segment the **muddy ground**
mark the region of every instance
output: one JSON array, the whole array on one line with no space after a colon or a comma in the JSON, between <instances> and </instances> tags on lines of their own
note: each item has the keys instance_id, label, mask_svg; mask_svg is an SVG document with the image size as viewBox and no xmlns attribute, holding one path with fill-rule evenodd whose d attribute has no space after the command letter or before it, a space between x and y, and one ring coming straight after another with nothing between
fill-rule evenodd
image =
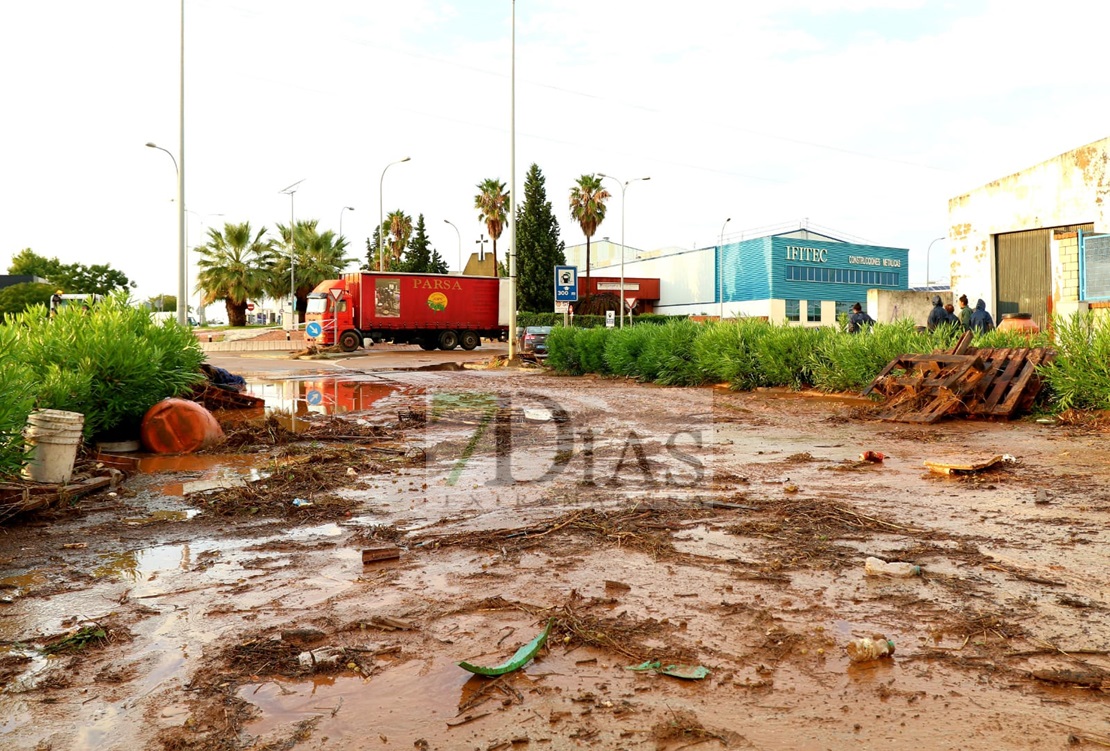
<instances>
[{"instance_id":1,"label":"muddy ground","mask_svg":"<svg viewBox=\"0 0 1110 751\"><path fill-rule=\"evenodd\" d=\"M61 751L72 749L713 749L1043 749L1110 746L1110 600L1107 589L1110 453L1099 426L952 421L929 427L872 421L860 400L706 389L669 389L608 380L559 378L536 371L490 370L329 375L293 390L275 380L252 386L301 415L235 427L225 450L191 457L148 458L115 496L103 493L33 517L7 519L0 531L0 748ZM455 663L501 664L551 622L549 642L526 668L499 678L472 677ZM997 455L1016 458L981 473L949 477L928 473L923 461ZM854 638L882 634L895 642L893 659L850 664L843 647ZM925 574L907 579L865 577L867 555L919 563ZM702 681L626 669L652 660L709 669ZM363 550L399 548L399 559L363 564ZM880 464L857 461L864 449L887 455Z\"/></svg>"}]
</instances>

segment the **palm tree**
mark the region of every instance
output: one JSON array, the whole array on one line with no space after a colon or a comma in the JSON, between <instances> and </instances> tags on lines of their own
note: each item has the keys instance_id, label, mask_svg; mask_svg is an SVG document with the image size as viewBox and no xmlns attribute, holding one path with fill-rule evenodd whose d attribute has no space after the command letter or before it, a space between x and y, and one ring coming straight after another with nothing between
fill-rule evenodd
<instances>
[{"instance_id":1,"label":"palm tree","mask_svg":"<svg viewBox=\"0 0 1110 751\"><path fill-rule=\"evenodd\" d=\"M479 220L485 223L492 241L494 268L497 269L497 241L501 234L505 225L510 196L506 190L505 184L495 179L486 179L477 185L479 192L475 197L475 207L479 212Z\"/></svg>"},{"instance_id":2,"label":"palm tree","mask_svg":"<svg viewBox=\"0 0 1110 751\"><path fill-rule=\"evenodd\" d=\"M572 218L578 222L586 238L586 267L585 278L590 276L590 256L591 238L605 217L606 209L605 202L612 196L602 185L600 178L592 174L585 174L580 177L570 193L570 211Z\"/></svg>"},{"instance_id":3,"label":"palm tree","mask_svg":"<svg viewBox=\"0 0 1110 751\"><path fill-rule=\"evenodd\" d=\"M253 233L248 221L241 224L225 223L222 231L214 227L208 229L208 243L195 249L199 255L198 266L201 270L198 274L195 291L202 291L202 302L205 306L223 297L230 326L243 326L246 322L246 307L250 299L259 299L265 295L270 281L275 260L272 242L266 238L265 227Z\"/></svg>"},{"instance_id":4,"label":"palm tree","mask_svg":"<svg viewBox=\"0 0 1110 751\"><path fill-rule=\"evenodd\" d=\"M390 265L396 265L400 263L402 254L412 235L413 229L412 218L399 209L387 214L385 229L387 233L387 241L390 251Z\"/></svg>"},{"instance_id":5,"label":"palm tree","mask_svg":"<svg viewBox=\"0 0 1110 751\"><path fill-rule=\"evenodd\" d=\"M307 297L321 281L338 278L350 259L346 256L347 240L339 237L331 230L320 233L318 229L318 220L303 220L296 223L293 235L293 288L298 319L302 321L307 310ZM276 298L286 296L290 289L290 261L289 252L279 253L272 269L272 278L268 287L269 295ZM289 226L278 224L276 228L284 246L288 248L290 244Z\"/></svg>"}]
</instances>

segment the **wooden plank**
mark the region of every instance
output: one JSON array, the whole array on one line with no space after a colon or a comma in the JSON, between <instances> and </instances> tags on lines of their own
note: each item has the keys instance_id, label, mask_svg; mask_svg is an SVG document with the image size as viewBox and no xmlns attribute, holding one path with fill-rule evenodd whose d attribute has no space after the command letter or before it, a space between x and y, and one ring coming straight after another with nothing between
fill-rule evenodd
<instances>
[{"instance_id":1,"label":"wooden plank","mask_svg":"<svg viewBox=\"0 0 1110 751\"><path fill-rule=\"evenodd\" d=\"M964 332L957 344L951 351L951 355L964 355L969 354L968 350L972 348L970 346L974 336L974 332L969 330Z\"/></svg>"},{"instance_id":2,"label":"wooden plank","mask_svg":"<svg viewBox=\"0 0 1110 751\"><path fill-rule=\"evenodd\" d=\"M1002 362L997 362L997 367L1002 373L1000 377L996 378L990 392L985 400L983 407L986 412L992 413L1007 392L1015 376L1026 362L1026 355L1028 350L1023 349L1007 350L1009 361L1005 363L1004 370Z\"/></svg>"},{"instance_id":3,"label":"wooden plank","mask_svg":"<svg viewBox=\"0 0 1110 751\"><path fill-rule=\"evenodd\" d=\"M1018 377L1014 379L1008 395L1004 401L990 410L990 414L1001 415L1008 415L1012 414L1022 396L1025 389L1030 380L1036 374L1036 367L1032 362L1024 361L1024 367Z\"/></svg>"},{"instance_id":4,"label":"wooden plank","mask_svg":"<svg viewBox=\"0 0 1110 751\"><path fill-rule=\"evenodd\" d=\"M946 475L981 471L997 464L1003 461L1003 455L996 455L984 460L970 462L966 461L958 462L954 462L924 461L924 466L933 472Z\"/></svg>"},{"instance_id":5,"label":"wooden plank","mask_svg":"<svg viewBox=\"0 0 1110 751\"><path fill-rule=\"evenodd\" d=\"M886 377L897 367L901 361L900 358L895 358L889 362L879 374L875 377L871 383L860 395L866 396L870 394L877 386Z\"/></svg>"}]
</instances>

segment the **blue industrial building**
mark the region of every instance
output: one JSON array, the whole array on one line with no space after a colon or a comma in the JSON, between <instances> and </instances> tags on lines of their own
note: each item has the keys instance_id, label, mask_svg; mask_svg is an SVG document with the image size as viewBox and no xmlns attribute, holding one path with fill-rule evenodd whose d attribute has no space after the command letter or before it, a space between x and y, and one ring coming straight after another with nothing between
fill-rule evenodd
<instances>
[{"instance_id":1,"label":"blue industrial building","mask_svg":"<svg viewBox=\"0 0 1110 751\"><path fill-rule=\"evenodd\" d=\"M776 323L789 321L807 325L836 325L838 314L847 312L856 301L868 307L869 291L907 292L908 288L908 249L874 245L835 236L830 232L794 225L776 232L771 230L750 238L689 250L674 249L655 251L625 249L625 274L629 277L659 278L661 296L650 305L655 313L761 317ZM604 239L593 244L594 272L612 277L619 263L620 247ZM567 248L568 263L583 264L581 245Z\"/></svg>"}]
</instances>

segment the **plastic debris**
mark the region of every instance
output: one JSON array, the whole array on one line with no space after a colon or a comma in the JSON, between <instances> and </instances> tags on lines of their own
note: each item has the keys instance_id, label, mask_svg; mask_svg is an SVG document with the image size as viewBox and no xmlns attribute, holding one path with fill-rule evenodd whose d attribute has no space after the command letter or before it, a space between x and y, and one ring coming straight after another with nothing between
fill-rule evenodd
<instances>
[{"instance_id":1,"label":"plastic debris","mask_svg":"<svg viewBox=\"0 0 1110 751\"><path fill-rule=\"evenodd\" d=\"M314 505L313 502L303 499L299 498L295 498L291 504L295 507L306 507Z\"/></svg>"},{"instance_id":2,"label":"plastic debris","mask_svg":"<svg viewBox=\"0 0 1110 751\"><path fill-rule=\"evenodd\" d=\"M629 670L641 672L653 671L660 674L687 680L700 680L706 678L710 673L709 669L700 665L678 664L669 664L665 665L660 661L647 661L639 665L625 667Z\"/></svg>"},{"instance_id":3,"label":"plastic debris","mask_svg":"<svg viewBox=\"0 0 1110 751\"><path fill-rule=\"evenodd\" d=\"M865 450L859 456L859 460L864 462L879 463L883 462L886 457L883 453L870 450Z\"/></svg>"},{"instance_id":4,"label":"plastic debris","mask_svg":"<svg viewBox=\"0 0 1110 751\"><path fill-rule=\"evenodd\" d=\"M922 576L922 567L909 562L898 561L888 562L876 557L870 556L865 559L865 574L872 576L907 577Z\"/></svg>"},{"instance_id":5,"label":"plastic debris","mask_svg":"<svg viewBox=\"0 0 1110 751\"><path fill-rule=\"evenodd\" d=\"M555 621L551 618L542 632L532 640L520 647L508 661L500 665L492 667L479 666L465 661L457 663L461 668L475 674L487 676L498 676L518 670L531 661L538 651L544 646Z\"/></svg>"},{"instance_id":6,"label":"plastic debris","mask_svg":"<svg viewBox=\"0 0 1110 751\"><path fill-rule=\"evenodd\" d=\"M864 637L855 640L846 645L845 649L851 662L865 662L883 658L891 658L895 650L893 641L885 637L877 637L873 638Z\"/></svg>"}]
</instances>

